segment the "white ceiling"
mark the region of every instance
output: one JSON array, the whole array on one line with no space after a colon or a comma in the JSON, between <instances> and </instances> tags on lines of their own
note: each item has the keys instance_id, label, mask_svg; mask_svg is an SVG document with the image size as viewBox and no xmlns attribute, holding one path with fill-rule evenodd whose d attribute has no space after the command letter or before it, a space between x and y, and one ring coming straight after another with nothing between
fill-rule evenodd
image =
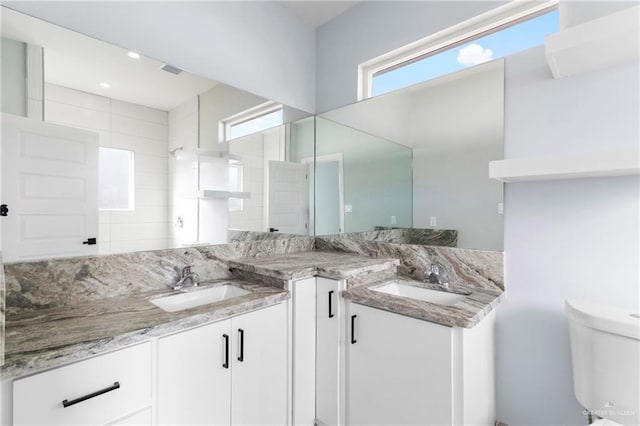
<instances>
[{"instance_id":1,"label":"white ceiling","mask_svg":"<svg viewBox=\"0 0 640 426\"><path fill-rule=\"evenodd\" d=\"M4 37L44 47L45 82L51 83L79 90L167 111L174 108L189 99L215 86L217 82L185 72L175 75L159 70L165 63L141 56L138 60L129 58L126 50L6 8L1 7L1 33ZM99 87L101 82L110 84L110 88Z\"/></svg>"},{"instance_id":2,"label":"white ceiling","mask_svg":"<svg viewBox=\"0 0 640 426\"><path fill-rule=\"evenodd\" d=\"M281 1L276 1L289 9L302 19L317 28L332 19L359 3L360 0L352 1L343 1L323 0L325 1L311 0Z\"/></svg>"}]
</instances>

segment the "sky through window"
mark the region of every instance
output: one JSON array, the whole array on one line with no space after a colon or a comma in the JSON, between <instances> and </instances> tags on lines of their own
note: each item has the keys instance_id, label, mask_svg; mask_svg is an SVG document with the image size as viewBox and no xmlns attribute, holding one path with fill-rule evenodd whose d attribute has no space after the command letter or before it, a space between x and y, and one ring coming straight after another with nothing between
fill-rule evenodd
<instances>
[{"instance_id":1,"label":"sky through window","mask_svg":"<svg viewBox=\"0 0 640 426\"><path fill-rule=\"evenodd\" d=\"M544 44L546 36L558 31L558 9L552 11L456 47L382 74L374 76L372 80L372 97L418 83L501 57L539 45Z\"/></svg>"}]
</instances>

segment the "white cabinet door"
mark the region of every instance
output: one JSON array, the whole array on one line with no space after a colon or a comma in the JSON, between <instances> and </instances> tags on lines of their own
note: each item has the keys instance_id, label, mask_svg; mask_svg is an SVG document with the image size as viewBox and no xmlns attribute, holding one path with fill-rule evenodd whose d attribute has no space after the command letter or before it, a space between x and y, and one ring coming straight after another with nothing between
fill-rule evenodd
<instances>
[{"instance_id":1,"label":"white cabinet door","mask_svg":"<svg viewBox=\"0 0 640 426\"><path fill-rule=\"evenodd\" d=\"M452 425L452 337L451 328L355 304L347 303L347 381L346 385L347 401L347 425Z\"/></svg>"},{"instance_id":2,"label":"white cabinet door","mask_svg":"<svg viewBox=\"0 0 640 426\"><path fill-rule=\"evenodd\" d=\"M320 424L327 425L339 425L340 378L340 326L343 316L340 300L340 281L317 277L317 295L316 304L317 308L316 325L317 340L316 381L316 417Z\"/></svg>"},{"instance_id":3,"label":"white cabinet door","mask_svg":"<svg viewBox=\"0 0 640 426\"><path fill-rule=\"evenodd\" d=\"M8 204L9 214L3 218L2 248L5 261L18 261L50 257L90 255L97 253L97 245L88 239L97 237L98 227L98 134L78 129L46 123L2 113L2 198L2 204Z\"/></svg>"},{"instance_id":4,"label":"white cabinet door","mask_svg":"<svg viewBox=\"0 0 640 426\"><path fill-rule=\"evenodd\" d=\"M152 426L152 418L151 407L143 410L127 416L123 418L108 424L107 426Z\"/></svg>"},{"instance_id":5,"label":"white cabinet door","mask_svg":"<svg viewBox=\"0 0 640 426\"><path fill-rule=\"evenodd\" d=\"M292 323L293 389L293 416L292 423L297 426L313 426L316 415L316 385L315 381L316 365L316 278L307 278L291 282L291 289L293 306L292 311Z\"/></svg>"},{"instance_id":6,"label":"white cabinet door","mask_svg":"<svg viewBox=\"0 0 640 426\"><path fill-rule=\"evenodd\" d=\"M239 316L232 319L233 342L231 400L231 424L236 425L284 425L287 420L287 352L286 305L282 303L271 307Z\"/></svg>"},{"instance_id":7,"label":"white cabinet door","mask_svg":"<svg viewBox=\"0 0 640 426\"><path fill-rule=\"evenodd\" d=\"M229 425L231 400L231 320L226 320L162 338L158 341L158 422L162 425Z\"/></svg>"}]
</instances>

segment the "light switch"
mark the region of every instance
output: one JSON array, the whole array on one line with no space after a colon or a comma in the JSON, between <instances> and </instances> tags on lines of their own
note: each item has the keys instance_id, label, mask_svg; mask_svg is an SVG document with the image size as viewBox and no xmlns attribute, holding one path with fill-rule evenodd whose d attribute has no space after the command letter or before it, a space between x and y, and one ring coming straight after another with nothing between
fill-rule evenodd
<instances>
[{"instance_id":1,"label":"light switch","mask_svg":"<svg viewBox=\"0 0 640 426\"><path fill-rule=\"evenodd\" d=\"M344 210L345 208L345 213L351 213L353 208L352 205L345 205Z\"/></svg>"}]
</instances>

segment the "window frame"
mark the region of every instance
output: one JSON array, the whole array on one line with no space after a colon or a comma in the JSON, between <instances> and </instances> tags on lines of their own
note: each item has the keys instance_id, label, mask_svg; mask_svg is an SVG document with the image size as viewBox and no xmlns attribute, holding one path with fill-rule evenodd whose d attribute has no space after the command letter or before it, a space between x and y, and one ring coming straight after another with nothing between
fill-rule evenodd
<instances>
[{"instance_id":1,"label":"window frame","mask_svg":"<svg viewBox=\"0 0 640 426\"><path fill-rule=\"evenodd\" d=\"M230 192L244 192L244 165L241 161L233 160L229 160L228 168L230 169L234 168L238 170L238 189L229 188ZM244 200L239 197L239 208L232 208L229 205L229 212L240 212L244 211Z\"/></svg>"},{"instance_id":2,"label":"window frame","mask_svg":"<svg viewBox=\"0 0 640 426\"><path fill-rule=\"evenodd\" d=\"M362 63L358 65L358 87L357 100L361 101L372 97L373 78L377 76L425 58L456 47L474 40L552 11L558 9L559 0L552 0L538 1L534 0L520 1L516 0L509 3L425 37L421 39Z\"/></svg>"},{"instance_id":3,"label":"window frame","mask_svg":"<svg viewBox=\"0 0 640 426\"><path fill-rule=\"evenodd\" d=\"M231 138L231 128L233 127L278 111L282 111L284 115L284 109L282 104L272 101L268 101L248 109L225 119L219 122L219 140L222 142L227 142L236 138Z\"/></svg>"},{"instance_id":4,"label":"window frame","mask_svg":"<svg viewBox=\"0 0 640 426\"><path fill-rule=\"evenodd\" d=\"M129 157L128 178L129 176L128 183L129 188L128 193L129 194L128 207L126 208L104 208L99 205L98 208L99 212L120 212L135 211L135 158L136 154L135 150L129 149L119 148L104 146L100 146L98 151L99 155L102 149L114 150L127 152ZM98 194L98 199L100 204L100 194Z\"/></svg>"}]
</instances>

